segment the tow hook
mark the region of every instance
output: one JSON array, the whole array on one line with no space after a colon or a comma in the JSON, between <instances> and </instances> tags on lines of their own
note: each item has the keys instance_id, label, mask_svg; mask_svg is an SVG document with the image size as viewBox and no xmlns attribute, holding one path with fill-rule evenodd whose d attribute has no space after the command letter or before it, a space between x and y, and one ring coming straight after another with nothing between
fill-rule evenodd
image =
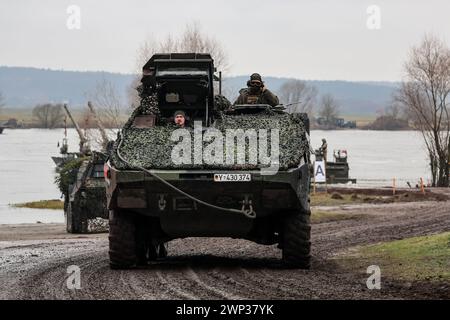
<instances>
[{"instance_id":1,"label":"tow hook","mask_svg":"<svg viewBox=\"0 0 450 320\"><path fill-rule=\"evenodd\" d=\"M158 204L159 210L162 211L165 209L167 201L166 203L166 201L163 194L161 194L160 196L159 194L159 199Z\"/></svg>"},{"instance_id":2,"label":"tow hook","mask_svg":"<svg viewBox=\"0 0 450 320\"><path fill-rule=\"evenodd\" d=\"M243 214L250 218L255 218L256 216L256 212L253 210L252 201L247 194L245 196L243 201L241 201L242 205L241 212L242 210Z\"/></svg>"}]
</instances>

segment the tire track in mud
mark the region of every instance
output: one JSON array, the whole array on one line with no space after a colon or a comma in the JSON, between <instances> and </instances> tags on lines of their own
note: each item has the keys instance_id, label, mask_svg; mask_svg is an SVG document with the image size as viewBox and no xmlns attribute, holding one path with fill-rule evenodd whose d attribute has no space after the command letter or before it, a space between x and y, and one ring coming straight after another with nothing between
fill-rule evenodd
<instances>
[{"instance_id":1,"label":"tire track in mud","mask_svg":"<svg viewBox=\"0 0 450 320\"><path fill-rule=\"evenodd\" d=\"M241 298L217 287L217 285L210 285L201 278L199 272L203 275L204 271L202 270L198 271L193 269L190 265L177 269L176 272L174 270L166 271L157 271L156 273L160 281L164 283L168 291L174 293L184 299L202 299L206 298L211 299L241 299Z\"/></svg>"},{"instance_id":2,"label":"tire track in mud","mask_svg":"<svg viewBox=\"0 0 450 320\"><path fill-rule=\"evenodd\" d=\"M226 269L217 267L210 271L205 273L201 273L200 276L205 280L202 280L206 282L219 287L223 290L228 290L233 293L239 295L240 299L255 299L259 296L260 297L264 297L267 292L262 289L258 286L255 286L245 280L246 281L242 281L236 275L236 269L238 268L232 269L228 268ZM255 295L256 291L259 295Z\"/></svg>"},{"instance_id":3,"label":"tire track in mud","mask_svg":"<svg viewBox=\"0 0 450 320\"><path fill-rule=\"evenodd\" d=\"M2 248L2 255L7 257L6 263L2 266L0 274L0 280L8 284L9 279L14 279L14 285L11 286L11 290L5 298L20 298L32 296L40 297L47 296L51 293L51 296L55 296L54 291L58 283L52 278L53 285L46 289L46 282L47 275L52 265L58 265L58 268L64 273L66 269L61 265L66 258L62 258L62 255L55 252L54 248L62 248L61 250L67 252L67 248L81 243L78 241L70 240L63 244L58 244L53 241L48 241L37 245L33 243L6 248ZM45 289L44 293L36 290L36 284L42 284L40 288ZM52 263L44 269L41 268L43 262L49 262L50 260ZM64 280L64 277L60 273L58 279ZM85 242L82 246L88 246Z\"/></svg>"},{"instance_id":4,"label":"tire track in mud","mask_svg":"<svg viewBox=\"0 0 450 320\"><path fill-rule=\"evenodd\" d=\"M280 261L280 251L273 246L262 246L243 240L216 238L174 240L171 244L168 258L145 267L129 270L110 270L109 265L107 236L103 235L98 238L53 240L41 242L0 242L0 281L5 291L0 294L0 298L35 299L313 299L317 298L364 299L406 297L401 287L380 292L368 291L365 287L364 270L359 273L341 270L333 260L334 254L358 245L446 231L450 230L450 202L432 203L420 203L375 207L362 207L344 211L348 213L362 214L364 218L319 223L312 226L312 251L313 257L312 270L300 270L284 269ZM78 265L81 269L82 290L68 290L66 286L67 275L66 270L69 265Z\"/></svg>"},{"instance_id":5,"label":"tire track in mud","mask_svg":"<svg viewBox=\"0 0 450 320\"><path fill-rule=\"evenodd\" d=\"M140 299L150 300L163 299L163 300L170 299L187 299L180 296L173 294L172 295L166 290L165 285L158 276L157 272L141 273L142 270L135 270L138 272L132 273L128 273L128 279L130 287L133 289L135 296L139 296Z\"/></svg>"},{"instance_id":6,"label":"tire track in mud","mask_svg":"<svg viewBox=\"0 0 450 320\"><path fill-rule=\"evenodd\" d=\"M198 285L208 291L217 296L219 299L236 300L242 299L240 296L228 293L225 291L220 289L216 286L211 286L206 283L206 282L202 281L197 273L190 267L188 267L186 271L187 276L192 280Z\"/></svg>"},{"instance_id":7,"label":"tire track in mud","mask_svg":"<svg viewBox=\"0 0 450 320\"><path fill-rule=\"evenodd\" d=\"M94 254L92 248L87 248L73 256L65 257L54 259L48 264L39 265L35 268L31 269L27 275L20 282L20 298L25 299L34 299L38 298L51 299L86 298L92 297L90 295L84 296L88 291L83 288L86 283L90 283L86 279L86 271L88 276L97 270L93 267L105 259ZM74 265L80 267L81 273L81 290L71 290L67 288L67 280L69 276L67 273L67 266ZM57 248L52 249L57 251Z\"/></svg>"},{"instance_id":8,"label":"tire track in mud","mask_svg":"<svg viewBox=\"0 0 450 320\"><path fill-rule=\"evenodd\" d=\"M274 277L268 272L264 270L259 270L256 272L252 272L244 268L242 268L238 271L242 274L243 280L249 283L252 283L254 287L259 286L265 289L266 296L263 298L272 298L276 297L283 298L290 298L298 296L294 290L295 284L293 283L286 283L286 280L281 277Z\"/></svg>"},{"instance_id":9,"label":"tire track in mud","mask_svg":"<svg viewBox=\"0 0 450 320\"><path fill-rule=\"evenodd\" d=\"M200 297L186 290L181 288L178 284L180 282L172 280L167 274L163 274L159 271L156 272L156 273L159 279L163 284L166 288L165 290L169 293L171 292L175 293L175 295L182 299L187 299L196 300L200 299Z\"/></svg>"}]
</instances>

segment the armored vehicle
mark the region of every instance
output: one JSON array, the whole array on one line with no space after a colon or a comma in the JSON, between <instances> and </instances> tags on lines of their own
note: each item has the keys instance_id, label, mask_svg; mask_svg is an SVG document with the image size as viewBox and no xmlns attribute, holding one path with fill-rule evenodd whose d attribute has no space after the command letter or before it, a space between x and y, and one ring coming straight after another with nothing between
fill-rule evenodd
<instances>
[{"instance_id":1,"label":"armored vehicle","mask_svg":"<svg viewBox=\"0 0 450 320\"><path fill-rule=\"evenodd\" d=\"M57 167L58 175L56 180L64 196L64 211L66 223L66 230L70 233L83 233L107 231L108 227L107 221L108 217L108 211L106 208L106 200L104 174L104 164L107 158L106 153L95 151L91 151L88 145L88 141L69 111L67 105L63 105L67 114L71 120L80 138L80 151L76 153L69 153L68 150L66 134L62 144L61 151L62 157L53 157ZM107 136L102 125L98 124L99 129L104 140ZM88 105L90 110L94 115L97 122L99 121L92 105L89 101Z\"/></svg>"},{"instance_id":2,"label":"armored vehicle","mask_svg":"<svg viewBox=\"0 0 450 320\"><path fill-rule=\"evenodd\" d=\"M172 239L190 237L226 237L247 239L265 245L278 244L287 265L293 267L310 268L310 211L309 202L310 170L309 123L306 115L284 113L282 105L275 108L265 105L241 105L231 106L223 96L214 95L215 68L210 54L181 53L177 54L155 54L143 67L142 85L138 89L142 101L119 134L105 166L105 175L109 216L109 255L111 268L126 268L164 257L168 254L166 243ZM183 110L188 124L182 128L174 124L172 117L175 110ZM270 163L261 161L262 147L270 143L271 157L279 151ZM221 140L222 134L227 136L231 131L231 145ZM245 141L245 148L239 150L238 140ZM212 139L216 148L209 154L212 144ZM260 160L251 162L257 154ZM181 140L185 143L179 152ZM235 152L228 158L228 151ZM214 157L213 162L206 155Z\"/></svg>"},{"instance_id":3,"label":"armored vehicle","mask_svg":"<svg viewBox=\"0 0 450 320\"><path fill-rule=\"evenodd\" d=\"M68 192L65 197L64 210L65 215L67 232L72 233L86 233L90 232L103 231L101 219L108 219L108 211L106 208L106 200L104 174L104 164L107 156L103 153L93 152L91 156L86 158L80 159L81 163L78 169L76 169L76 178L75 182L69 185Z\"/></svg>"}]
</instances>

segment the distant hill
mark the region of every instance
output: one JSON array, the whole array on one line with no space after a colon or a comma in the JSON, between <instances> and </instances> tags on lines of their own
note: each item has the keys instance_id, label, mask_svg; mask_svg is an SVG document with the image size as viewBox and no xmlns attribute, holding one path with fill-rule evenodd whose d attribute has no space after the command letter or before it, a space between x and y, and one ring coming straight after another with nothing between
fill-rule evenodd
<instances>
[{"instance_id":1,"label":"distant hill","mask_svg":"<svg viewBox=\"0 0 450 320\"><path fill-rule=\"evenodd\" d=\"M123 104L127 104L126 91L130 86L134 76L130 74L123 74L104 72L91 72L63 71L22 67L0 67L0 90L5 98L7 107L12 108L30 108L39 103L68 101L74 107L80 107L86 104L88 93L92 91L96 84L104 79L108 80L115 86ZM342 115L372 115L387 106L398 83L388 82L363 82L306 80L308 83L315 86L320 94L331 93L338 101ZM224 79L224 92L231 100L236 98L239 89L245 86L248 76L236 76ZM267 87L276 93L285 81L292 79L289 78L263 77Z\"/></svg>"},{"instance_id":2,"label":"distant hill","mask_svg":"<svg viewBox=\"0 0 450 320\"><path fill-rule=\"evenodd\" d=\"M93 91L96 85L104 79L111 81L117 90L124 104L126 103L126 91L133 79L132 75L105 72L89 72L67 71L18 67L0 67L0 90L5 98L6 106L10 108L19 107L21 108L32 107L40 103L51 102L58 103L66 100L74 107L82 106L86 104L88 94Z\"/></svg>"}]
</instances>

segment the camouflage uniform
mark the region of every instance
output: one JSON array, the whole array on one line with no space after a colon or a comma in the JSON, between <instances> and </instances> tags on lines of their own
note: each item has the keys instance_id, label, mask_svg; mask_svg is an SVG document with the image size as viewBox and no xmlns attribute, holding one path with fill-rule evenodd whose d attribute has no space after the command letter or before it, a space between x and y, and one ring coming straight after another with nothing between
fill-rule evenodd
<instances>
[{"instance_id":1,"label":"camouflage uniform","mask_svg":"<svg viewBox=\"0 0 450 320\"><path fill-rule=\"evenodd\" d=\"M323 156L325 163L327 160L327 143L325 139L322 139L322 146L319 148L322 150Z\"/></svg>"},{"instance_id":2,"label":"camouflage uniform","mask_svg":"<svg viewBox=\"0 0 450 320\"><path fill-rule=\"evenodd\" d=\"M263 86L263 83L260 74L255 73L250 76L250 80L247 82L248 88L244 88L239 91L240 95L236 101L235 101L234 105L247 104L267 104L273 106L279 105L279 100L277 96L267 89L262 86L260 87L251 87L250 84L253 80L259 81Z\"/></svg>"},{"instance_id":3,"label":"camouflage uniform","mask_svg":"<svg viewBox=\"0 0 450 320\"><path fill-rule=\"evenodd\" d=\"M275 106L279 104L279 100L277 96L267 89L265 89L265 90L255 94L251 92L250 88L245 88L240 90L240 95L236 101L235 101L234 105L245 104L267 104L273 106Z\"/></svg>"}]
</instances>

